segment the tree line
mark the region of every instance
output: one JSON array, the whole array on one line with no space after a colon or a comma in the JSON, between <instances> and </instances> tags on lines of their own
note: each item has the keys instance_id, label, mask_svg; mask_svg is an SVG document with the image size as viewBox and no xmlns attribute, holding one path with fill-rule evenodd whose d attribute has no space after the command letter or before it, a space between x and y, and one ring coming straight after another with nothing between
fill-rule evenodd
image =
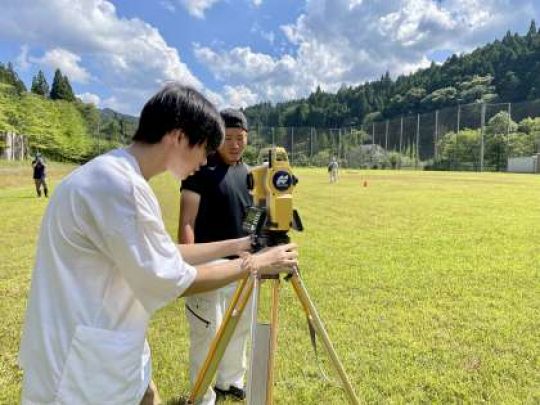
<instances>
[{"instance_id":1,"label":"tree line","mask_svg":"<svg viewBox=\"0 0 540 405\"><path fill-rule=\"evenodd\" d=\"M60 69L56 69L53 77L52 86L49 85L45 76L42 70L39 70L37 74L33 76L31 86L30 92L41 96L50 98L52 100L65 100L71 102L76 100L73 90L68 77L62 73ZM13 86L19 95L28 91L23 81L20 79L11 62L9 62L6 66L0 63L0 82L9 84Z\"/></svg>"},{"instance_id":2,"label":"tree line","mask_svg":"<svg viewBox=\"0 0 540 405\"><path fill-rule=\"evenodd\" d=\"M533 19L525 36L508 31L503 38L479 48L468 54L453 55L440 65L433 62L430 67L392 79L388 71L378 79L355 87L343 85L335 94L324 91L319 87L306 98L274 104L265 102L246 108L245 112L252 126L324 127L331 128L354 126L404 115L429 112L446 107L476 102L510 102L540 98L540 34Z\"/></svg>"}]
</instances>

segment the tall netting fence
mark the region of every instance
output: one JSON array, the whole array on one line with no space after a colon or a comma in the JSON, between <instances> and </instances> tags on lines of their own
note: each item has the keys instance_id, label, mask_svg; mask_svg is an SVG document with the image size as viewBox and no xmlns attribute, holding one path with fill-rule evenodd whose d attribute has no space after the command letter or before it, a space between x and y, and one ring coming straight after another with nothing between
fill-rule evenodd
<instances>
[{"instance_id":1,"label":"tall netting fence","mask_svg":"<svg viewBox=\"0 0 540 405\"><path fill-rule=\"evenodd\" d=\"M256 126L250 130L250 146L245 158L251 163L259 162L262 149L275 145L285 147L294 166L325 166L334 157L340 162L342 167L359 168L369 168L492 171L505 171L509 157L533 156L540 152L540 100L515 103L485 103L459 104L453 107L440 109L427 113L401 116L396 118L366 123L359 126L335 128L293 127L270 127Z\"/></svg>"}]
</instances>

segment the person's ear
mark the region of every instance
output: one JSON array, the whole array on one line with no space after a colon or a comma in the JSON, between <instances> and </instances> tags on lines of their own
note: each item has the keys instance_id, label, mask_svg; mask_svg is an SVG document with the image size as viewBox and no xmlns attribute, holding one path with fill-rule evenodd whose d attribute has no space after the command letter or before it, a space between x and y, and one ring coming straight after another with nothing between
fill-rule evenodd
<instances>
[{"instance_id":1,"label":"person's ear","mask_svg":"<svg viewBox=\"0 0 540 405\"><path fill-rule=\"evenodd\" d=\"M178 129L176 129L167 133L166 136L167 141L171 147L172 146L178 144L180 144L182 137L184 136L182 131Z\"/></svg>"},{"instance_id":2,"label":"person's ear","mask_svg":"<svg viewBox=\"0 0 540 405\"><path fill-rule=\"evenodd\" d=\"M186 137L185 133L181 130L180 129L176 130L176 139L179 145L181 143L182 139Z\"/></svg>"}]
</instances>

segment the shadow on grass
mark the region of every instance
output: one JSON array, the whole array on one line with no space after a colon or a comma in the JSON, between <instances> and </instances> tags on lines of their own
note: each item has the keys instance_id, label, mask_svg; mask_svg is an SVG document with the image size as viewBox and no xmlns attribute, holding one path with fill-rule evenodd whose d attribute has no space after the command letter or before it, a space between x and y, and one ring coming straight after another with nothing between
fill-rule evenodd
<instances>
[{"instance_id":1,"label":"shadow on grass","mask_svg":"<svg viewBox=\"0 0 540 405\"><path fill-rule=\"evenodd\" d=\"M167 400L165 403L165 405L187 405L189 404L188 399L188 397L187 397L182 396Z\"/></svg>"}]
</instances>

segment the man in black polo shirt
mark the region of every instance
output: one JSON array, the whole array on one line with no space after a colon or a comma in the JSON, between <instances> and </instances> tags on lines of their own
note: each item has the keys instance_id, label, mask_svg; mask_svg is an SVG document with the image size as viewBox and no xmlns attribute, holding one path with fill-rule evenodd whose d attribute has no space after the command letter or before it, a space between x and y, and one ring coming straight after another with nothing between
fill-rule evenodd
<instances>
[{"instance_id":1,"label":"man in black polo shirt","mask_svg":"<svg viewBox=\"0 0 540 405\"><path fill-rule=\"evenodd\" d=\"M247 188L246 178L248 173L248 168L241 160L247 141L248 131L247 120L241 111L229 109L220 112L226 127L225 140L216 153L208 157L207 165L182 182L178 238L180 243L195 243L212 242L245 236L241 226L247 209L251 204L251 197ZM190 378L192 385L208 351L209 346L223 318L229 302L236 287L236 283L215 291L186 297L186 312L190 327ZM247 366L246 355L246 345L250 327L248 305L218 368L215 392L241 400L245 397L244 388L244 378ZM210 388L204 399L204 404L215 404L216 394Z\"/></svg>"}]
</instances>

